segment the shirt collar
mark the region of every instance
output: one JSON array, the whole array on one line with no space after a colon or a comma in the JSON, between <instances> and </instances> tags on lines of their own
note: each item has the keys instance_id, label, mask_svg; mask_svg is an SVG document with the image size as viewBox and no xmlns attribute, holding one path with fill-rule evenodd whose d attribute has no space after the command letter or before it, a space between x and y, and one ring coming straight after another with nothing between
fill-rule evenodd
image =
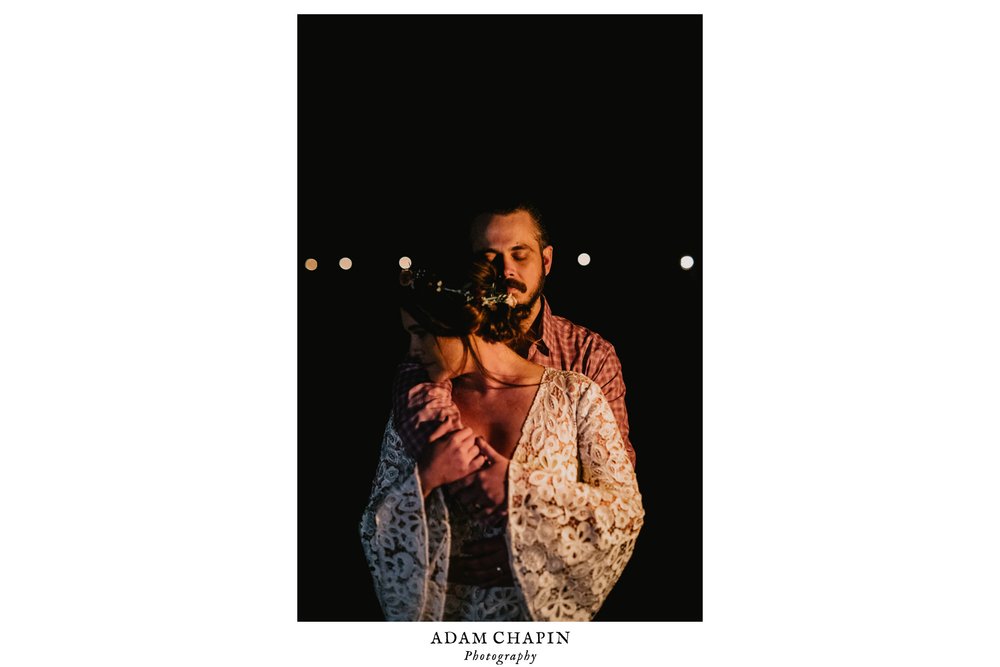
<instances>
[{"instance_id":1,"label":"shirt collar","mask_svg":"<svg viewBox=\"0 0 1000 667\"><path fill-rule=\"evenodd\" d=\"M547 299L541 295L542 306L542 310L540 314L532 325L531 329L536 339L535 346L538 351L544 355L549 356L551 350L554 346L556 336L554 319Z\"/></svg>"}]
</instances>

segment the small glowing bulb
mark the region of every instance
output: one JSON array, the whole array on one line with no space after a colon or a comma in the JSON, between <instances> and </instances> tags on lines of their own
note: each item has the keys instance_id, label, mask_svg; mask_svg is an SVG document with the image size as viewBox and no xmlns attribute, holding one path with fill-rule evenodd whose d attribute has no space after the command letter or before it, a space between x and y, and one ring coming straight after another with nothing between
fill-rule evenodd
<instances>
[{"instance_id":1,"label":"small glowing bulb","mask_svg":"<svg viewBox=\"0 0 1000 667\"><path fill-rule=\"evenodd\" d=\"M410 258L406 256L404 256L399 259L399 264L400 268L405 270L411 268L412 262Z\"/></svg>"},{"instance_id":2,"label":"small glowing bulb","mask_svg":"<svg viewBox=\"0 0 1000 667\"><path fill-rule=\"evenodd\" d=\"M690 256L685 256L681 258L680 263L681 267L685 270L692 268L694 264L694 259Z\"/></svg>"},{"instance_id":3,"label":"small glowing bulb","mask_svg":"<svg viewBox=\"0 0 1000 667\"><path fill-rule=\"evenodd\" d=\"M587 253L581 253L578 257L578 262L581 266L585 266L589 265L591 261L591 256Z\"/></svg>"},{"instance_id":4,"label":"small glowing bulb","mask_svg":"<svg viewBox=\"0 0 1000 667\"><path fill-rule=\"evenodd\" d=\"M341 269L346 270L351 269L353 264L352 260L348 257L344 257L339 260L339 265Z\"/></svg>"},{"instance_id":5,"label":"small glowing bulb","mask_svg":"<svg viewBox=\"0 0 1000 667\"><path fill-rule=\"evenodd\" d=\"M305 263L305 268L310 271L315 271L318 265L317 259L312 258L308 258Z\"/></svg>"}]
</instances>

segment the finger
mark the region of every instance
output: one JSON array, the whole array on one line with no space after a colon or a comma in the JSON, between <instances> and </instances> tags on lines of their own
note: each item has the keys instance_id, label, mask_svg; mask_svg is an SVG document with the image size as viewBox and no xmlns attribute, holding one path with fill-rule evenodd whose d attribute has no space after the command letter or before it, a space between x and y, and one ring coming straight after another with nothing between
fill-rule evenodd
<instances>
[{"instance_id":1,"label":"finger","mask_svg":"<svg viewBox=\"0 0 1000 667\"><path fill-rule=\"evenodd\" d=\"M407 406L412 408L415 403L420 402L422 396L426 393L426 386L422 383L412 386L407 392Z\"/></svg>"},{"instance_id":2,"label":"finger","mask_svg":"<svg viewBox=\"0 0 1000 667\"><path fill-rule=\"evenodd\" d=\"M454 420L449 418L437 427L428 438L429 443L433 443L442 438L447 434L455 430Z\"/></svg>"},{"instance_id":3,"label":"finger","mask_svg":"<svg viewBox=\"0 0 1000 667\"><path fill-rule=\"evenodd\" d=\"M457 422L459 415L459 411L451 407L442 407L430 405L421 408L416 412L413 418L419 422L436 420L443 421L449 418L454 418Z\"/></svg>"},{"instance_id":4,"label":"finger","mask_svg":"<svg viewBox=\"0 0 1000 667\"><path fill-rule=\"evenodd\" d=\"M418 413L437 413L458 411L453 404L448 401L437 399L433 399L428 401L409 406L410 409Z\"/></svg>"},{"instance_id":5,"label":"finger","mask_svg":"<svg viewBox=\"0 0 1000 667\"><path fill-rule=\"evenodd\" d=\"M474 457L479 455L480 451L475 447L473 438L461 439L461 436L456 436L455 443L456 453L466 462L471 461Z\"/></svg>"},{"instance_id":6,"label":"finger","mask_svg":"<svg viewBox=\"0 0 1000 667\"><path fill-rule=\"evenodd\" d=\"M443 422L445 418L437 418L440 416L429 413L425 413L422 411L411 416L409 420L415 428L420 428L423 424L434 421Z\"/></svg>"},{"instance_id":7,"label":"finger","mask_svg":"<svg viewBox=\"0 0 1000 667\"><path fill-rule=\"evenodd\" d=\"M482 468L487 458L481 454L475 454L471 461L468 464L467 468L470 472L469 476L473 476L475 482L475 477L471 474L477 471Z\"/></svg>"},{"instance_id":8,"label":"finger","mask_svg":"<svg viewBox=\"0 0 1000 667\"><path fill-rule=\"evenodd\" d=\"M474 433L471 427L465 427L457 430L452 436L456 443L460 443L464 446L468 443L474 443Z\"/></svg>"},{"instance_id":9,"label":"finger","mask_svg":"<svg viewBox=\"0 0 1000 667\"><path fill-rule=\"evenodd\" d=\"M450 392L440 387L425 382L414 386L407 392L407 407L416 407L431 400L440 400L446 397L450 400Z\"/></svg>"},{"instance_id":10,"label":"finger","mask_svg":"<svg viewBox=\"0 0 1000 667\"><path fill-rule=\"evenodd\" d=\"M414 414L420 418L425 418L431 415L444 415L453 412L447 405L440 405L435 401L417 406L410 406Z\"/></svg>"},{"instance_id":11,"label":"finger","mask_svg":"<svg viewBox=\"0 0 1000 667\"><path fill-rule=\"evenodd\" d=\"M467 441L471 441L474 437L472 429L468 427L462 427L453 420L449 418L447 423L452 425L452 430L439 438L443 441L447 440L448 446L458 451L463 451L467 446Z\"/></svg>"},{"instance_id":12,"label":"finger","mask_svg":"<svg viewBox=\"0 0 1000 667\"><path fill-rule=\"evenodd\" d=\"M501 456L485 439L480 436L476 436L476 444L483 454L494 460Z\"/></svg>"}]
</instances>

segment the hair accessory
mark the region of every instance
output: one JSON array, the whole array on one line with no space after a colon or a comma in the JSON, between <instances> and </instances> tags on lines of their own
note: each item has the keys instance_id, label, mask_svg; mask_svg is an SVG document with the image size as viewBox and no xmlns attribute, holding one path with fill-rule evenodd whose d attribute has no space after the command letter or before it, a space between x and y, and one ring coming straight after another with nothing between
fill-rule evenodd
<instances>
[{"instance_id":1,"label":"hair accessory","mask_svg":"<svg viewBox=\"0 0 1000 667\"><path fill-rule=\"evenodd\" d=\"M404 269L400 271L399 280L401 286L415 289L420 281L426 288L433 288L436 293L447 292L464 296L467 303L473 301L478 297L470 291L471 285L467 285L460 289L446 287L441 279L434 280L425 269ZM501 303L511 308L517 306L517 298L512 294L507 293L505 284L502 280L490 286L489 294L479 297L481 305L492 310Z\"/></svg>"}]
</instances>

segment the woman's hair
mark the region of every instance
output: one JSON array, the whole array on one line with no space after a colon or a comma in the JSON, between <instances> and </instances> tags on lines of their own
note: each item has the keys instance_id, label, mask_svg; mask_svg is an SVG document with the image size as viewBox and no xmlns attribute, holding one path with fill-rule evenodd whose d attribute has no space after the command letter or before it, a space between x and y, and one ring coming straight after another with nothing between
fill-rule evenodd
<instances>
[{"instance_id":1,"label":"woman's hair","mask_svg":"<svg viewBox=\"0 0 1000 667\"><path fill-rule=\"evenodd\" d=\"M408 313L428 332L437 336L462 338L466 340L472 335L478 335L486 341L511 345L519 342L522 337L521 327L530 312L526 305L509 305L506 300L507 284L494 265L483 259L477 259L456 267L447 267L434 272L426 270L402 271L400 282L400 307Z\"/></svg>"}]
</instances>

